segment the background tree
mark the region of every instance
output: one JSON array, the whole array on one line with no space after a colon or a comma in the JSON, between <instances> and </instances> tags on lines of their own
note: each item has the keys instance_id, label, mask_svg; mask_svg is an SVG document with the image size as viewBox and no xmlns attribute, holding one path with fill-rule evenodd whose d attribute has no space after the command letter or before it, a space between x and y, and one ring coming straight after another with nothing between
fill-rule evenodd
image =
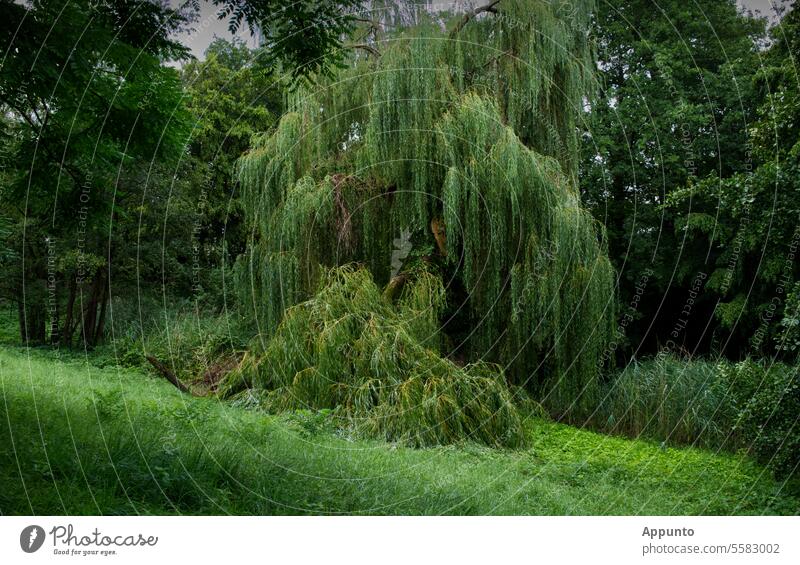
<instances>
[{"instance_id":1,"label":"background tree","mask_svg":"<svg viewBox=\"0 0 800 565\"><path fill-rule=\"evenodd\" d=\"M676 216L676 233L686 238L686 258L698 264L703 256L710 273L707 289L716 302L715 318L719 326L719 347L730 355L741 356L749 353L768 356L785 351L797 351L797 308L800 236L800 93L795 57L800 47L800 12L794 1L770 33L771 45L763 54L762 63L748 85L758 101L757 111L748 125L743 170L715 171L672 194L670 212Z\"/></svg>"},{"instance_id":2,"label":"background tree","mask_svg":"<svg viewBox=\"0 0 800 565\"><path fill-rule=\"evenodd\" d=\"M192 236L202 258L203 273L218 273L223 263L243 253L246 238L234 168L236 161L250 147L251 136L270 131L283 111L287 79L268 64L264 49L249 50L241 41L230 42L217 38L209 47L202 61L192 60L181 69L187 95L187 107L194 120L189 143L191 166L186 172L191 178L190 184L194 187L193 199L203 204L203 218ZM221 297L219 276L204 281L205 296L214 297L217 303Z\"/></svg>"},{"instance_id":3,"label":"background tree","mask_svg":"<svg viewBox=\"0 0 800 565\"><path fill-rule=\"evenodd\" d=\"M765 22L740 13L734 0L665 1L655 5L649 0L599 3L594 28L598 50L599 92L588 113L581 168L581 188L584 200L607 230L611 259L619 273L621 313L626 319L624 341L626 355L649 353L665 345L690 351L708 351L712 337L704 321L713 317L715 300L701 289L694 301L689 323L684 325L678 317L698 280L710 272L719 252L716 248L695 249L680 227L683 220L675 210L664 206L673 192L711 174L723 177L742 172L748 165L748 128L756 118L757 89L751 78L760 65L758 47L763 38Z\"/></svg>"},{"instance_id":4,"label":"background tree","mask_svg":"<svg viewBox=\"0 0 800 565\"><path fill-rule=\"evenodd\" d=\"M130 197L120 179L155 160L173 159L182 153L187 121L180 102L182 91L177 71L162 65L163 61L186 55L186 49L168 38L187 21L184 15L155 3L134 1L108 2L34 2L28 7L5 1L0 4L0 35L7 50L0 74L0 101L7 115L5 146L16 166L2 189L2 211L13 227L6 244L15 250L22 260L8 266L13 281L11 298L18 301L22 341L39 343L45 339L45 323L49 319L51 339L69 344L76 329L88 345L95 343L103 331L109 281L108 266L114 251L108 246L112 225L128 211L114 204ZM66 293L62 325L58 305ZM53 300L48 309L45 296Z\"/></svg>"},{"instance_id":5,"label":"background tree","mask_svg":"<svg viewBox=\"0 0 800 565\"><path fill-rule=\"evenodd\" d=\"M313 75L330 76L332 72L344 59L346 51L341 39L348 37L358 19L357 10L364 4L364 0L312 0L289 2L274 0L214 0L214 4L220 7L220 17L227 18L230 30L235 33L243 24L247 24L251 32L260 34L267 49L264 55L271 63L280 63L285 71L294 78Z\"/></svg>"}]
</instances>

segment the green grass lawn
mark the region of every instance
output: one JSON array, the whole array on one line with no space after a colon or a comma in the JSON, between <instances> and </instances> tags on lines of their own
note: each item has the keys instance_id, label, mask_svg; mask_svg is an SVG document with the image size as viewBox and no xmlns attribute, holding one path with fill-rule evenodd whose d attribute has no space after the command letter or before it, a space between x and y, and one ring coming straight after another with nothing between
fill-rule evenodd
<instances>
[{"instance_id":1,"label":"green grass lawn","mask_svg":"<svg viewBox=\"0 0 800 565\"><path fill-rule=\"evenodd\" d=\"M277 417L227 406L217 400L184 396L167 383L136 370L100 367L76 358L56 358L54 353L3 348L0 352L0 510L4 514L296 514L301 513L446 514L795 514L800 506L764 469L743 457L692 449L665 449L654 443L614 438L544 421L528 421L533 446L519 451L489 449L470 444L421 450L349 438L334 428L329 415L305 413Z\"/></svg>"}]
</instances>

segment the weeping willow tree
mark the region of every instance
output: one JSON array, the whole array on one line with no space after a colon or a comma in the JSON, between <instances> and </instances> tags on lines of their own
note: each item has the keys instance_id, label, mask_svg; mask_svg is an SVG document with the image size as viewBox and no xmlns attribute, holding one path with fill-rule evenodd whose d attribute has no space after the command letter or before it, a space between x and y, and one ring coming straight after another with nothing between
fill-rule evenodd
<instances>
[{"instance_id":1,"label":"weeping willow tree","mask_svg":"<svg viewBox=\"0 0 800 565\"><path fill-rule=\"evenodd\" d=\"M259 331L249 359L230 378L225 389L230 395L246 387L267 391L272 408L342 406L350 418L363 418L374 432L419 443L450 441L454 436L479 438L488 443L515 444L519 432L508 389L497 388L500 374L505 387L520 387L535 395L559 417L585 413L596 389L602 353L613 331L614 278L600 228L581 206L577 188L577 116L592 87L592 58L587 34L591 2L535 0L525 2L499 1L456 17L445 31L433 22L384 37L333 79L295 93L290 108L273 133L258 140L239 165L245 208L254 231L249 251L237 264L237 285ZM410 297L429 297L423 309L409 307ZM447 432L424 431L446 421L453 425ZM416 404L423 407L418 415L402 419ZM437 289L435 300L418 288ZM483 412L477 411L470 398L479 399Z\"/></svg>"}]
</instances>

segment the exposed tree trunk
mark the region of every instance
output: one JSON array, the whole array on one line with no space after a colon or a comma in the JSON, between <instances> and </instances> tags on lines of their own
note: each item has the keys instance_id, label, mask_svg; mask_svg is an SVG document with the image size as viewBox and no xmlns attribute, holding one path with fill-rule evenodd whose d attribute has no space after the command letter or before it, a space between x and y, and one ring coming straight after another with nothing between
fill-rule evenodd
<instances>
[{"instance_id":1,"label":"exposed tree trunk","mask_svg":"<svg viewBox=\"0 0 800 565\"><path fill-rule=\"evenodd\" d=\"M60 344L63 346L70 347L71 343L71 338L73 331L73 312L76 294L77 294L77 284L75 275L73 272L70 276L69 291L65 314L65 319L62 331L60 337Z\"/></svg>"},{"instance_id":2,"label":"exposed tree trunk","mask_svg":"<svg viewBox=\"0 0 800 565\"><path fill-rule=\"evenodd\" d=\"M408 276L405 274L399 274L391 279L384 290L384 296L393 302L399 295L408 280Z\"/></svg>"},{"instance_id":3,"label":"exposed tree trunk","mask_svg":"<svg viewBox=\"0 0 800 565\"><path fill-rule=\"evenodd\" d=\"M28 273L22 273L26 280L16 287L17 296L19 329L21 343L28 345L39 345L46 342L47 316L47 302L46 285L36 269L31 267Z\"/></svg>"},{"instance_id":4,"label":"exposed tree trunk","mask_svg":"<svg viewBox=\"0 0 800 565\"><path fill-rule=\"evenodd\" d=\"M33 312L33 327L30 334L34 337L33 341L38 344L44 344L46 341L46 306L41 303L36 305L32 308Z\"/></svg>"},{"instance_id":5,"label":"exposed tree trunk","mask_svg":"<svg viewBox=\"0 0 800 565\"><path fill-rule=\"evenodd\" d=\"M21 297L23 293L19 292L17 301L18 311L19 333L21 342L26 344L26 335L27 335L25 323L25 319L24 302L18 297Z\"/></svg>"},{"instance_id":6,"label":"exposed tree trunk","mask_svg":"<svg viewBox=\"0 0 800 565\"><path fill-rule=\"evenodd\" d=\"M98 320L98 307L105 298L106 277L105 275L106 271L105 267L101 267L96 272L91 288L88 306L83 314L82 333L84 344L90 347L96 344ZM104 315L104 307L101 314Z\"/></svg>"},{"instance_id":7,"label":"exposed tree trunk","mask_svg":"<svg viewBox=\"0 0 800 565\"><path fill-rule=\"evenodd\" d=\"M364 43L360 43L356 44L352 44L345 46L354 49L360 49L364 50L378 58L381 56L380 51L374 47L368 44Z\"/></svg>"},{"instance_id":8,"label":"exposed tree trunk","mask_svg":"<svg viewBox=\"0 0 800 565\"><path fill-rule=\"evenodd\" d=\"M60 313L58 296L56 292L58 287L54 283L53 287L48 289L48 300L53 300L50 321L50 333L49 340L52 345L56 345L60 343Z\"/></svg>"},{"instance_id":9,"label":"exposed tree trunk","mask_svg":"<svg viewBox=\"0 0 800 565\"><path fill-rule=\"evenodd\" d=\"M46 329L45 306L41 303L35 303L31 300L19 302L19 309L21 337L22 342L27 345L45 343L46 339Z\"/></svg>"},{"instance_id":10,"label":"exposed tree trunk","mask_svg":"<svg viewBox=\"0 0 800 565\"><path fill-rule=\"evenodd\" d=\"M106 281L102 288L102 293L100 301L100 310L94 336L94 344L98 343L102 340L107 306L109 299L109 287L110 281L106 280Z\"/></svg>"},{"instance_id":11,"label":"exposed tree trunk","mask_svg":"<svg viewBox=\"0 0 800 565\"><path fill-rule=\"evenodd\" d=\"M446 236L446 231L444 221L440 218L435 218L431 220L430 227L436 241L440 253L442 257L447 257Z\"/></svg>"},{"instance_id":12,"label":"exposed tree trunk","mask_svg":"<svg viewBox=\"0 0 800 565\"><path fill-rule=\"evenodd\" d=\"M95 318L97 307L97 301L98 287L100 276L98 271L95 275L90 291L88 304L82 315L82 324L81 333L83 342L85 346L91 346L94 332L95 322Z\"/></svg>"}]
</instances>

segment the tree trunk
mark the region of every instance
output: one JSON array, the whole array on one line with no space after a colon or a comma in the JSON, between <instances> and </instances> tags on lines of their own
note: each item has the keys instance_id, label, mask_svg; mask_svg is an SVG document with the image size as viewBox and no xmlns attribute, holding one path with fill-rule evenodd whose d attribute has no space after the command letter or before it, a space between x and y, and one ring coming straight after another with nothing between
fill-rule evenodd
<instances>
[{"instance_id":1,"label":"tree trunk","mask_svg":"<svg viewBox=\"0 0 800 565\"><path fill-rule=\"evenodd\" d=\"M102 339L104 328L104 323L106 315L107 306L110 296L110 291L109 286L110 282L105 276L104 280L104 284L102 285L100 302L100 309L94 334L93 344L99 343Z\"/></svg>"},{"instance_id":2,"label":"tree trunk","mask_svg":"<svg viewBox=\"0 0 800 565\"><path fill-rule=\"evenodd\" d=\"M88 306L83 314L82 323L82 334L84 345L90 347L95 344L94 340L97 321L98 304L104 285L104 270L101 268L96 271L91 288Z\"/></svg>"},{"instance_id":3,"label":"tree trunk","mask_svg":"<svg viewBox=\"0 0 800 565\"><path fill-rule=\"evenodd\" d=\"M48 289L48 300L53 300L50 312L51 315L50 320L50 331L49 342L53 345L58 345L60 342L60 313L58 296L56 292L57 286L54 285L52 289Z\"/></svg>"},{"instance_id":4,"label":"tree trunk","mask_svg":"<svg viewBox=\"0 0 800 565\"><path fill-rule=\"evenodd\" d=\"M30 300L26 301L20 301L19 306L21 341L27 345L36 345L45 343L46 331L46 319L45 315L46 309L44 305L40 303L34 303Z\"/></svg>"},{"instance_id":5,"label":"tree trunk","mask_svg":"<svg viewBox=\"0 0 800 565\"><path fill-rule=\"evenodd\" d=\"M26 343L26 335L27 335L25 323L25 318L24 305L23 301L18 299L17 303L18 309L18 313L19 331L20 339L22 343ZM19 292L18 296L21 296L23 293Z\"/></svg>"},{"instance_id":6,"label":"tree trunk","mask_svg":"<svg viewBox=\"0 0 800 565\"><path fill-rule=\"evenodd\" d=\"M73 272L70 276L69 291L65 314L65 319L63 329L61 333L60 340L60 345L67 347L71 347L71 338L73 331L73 312L76 294L77 294L77 285L75 276Z\"/></svg>"},{"instance_id":7,"label":"tree trunk","mask_svg":"<svg viewBox=\"0 0 800 565\"><path fill-rule=\"evenodd\" d=\"M192 394L191 390L184 384L161 362L153 356L146 356L147 361L167 380L182 392Z\"/></svg>"}]
</instances>

